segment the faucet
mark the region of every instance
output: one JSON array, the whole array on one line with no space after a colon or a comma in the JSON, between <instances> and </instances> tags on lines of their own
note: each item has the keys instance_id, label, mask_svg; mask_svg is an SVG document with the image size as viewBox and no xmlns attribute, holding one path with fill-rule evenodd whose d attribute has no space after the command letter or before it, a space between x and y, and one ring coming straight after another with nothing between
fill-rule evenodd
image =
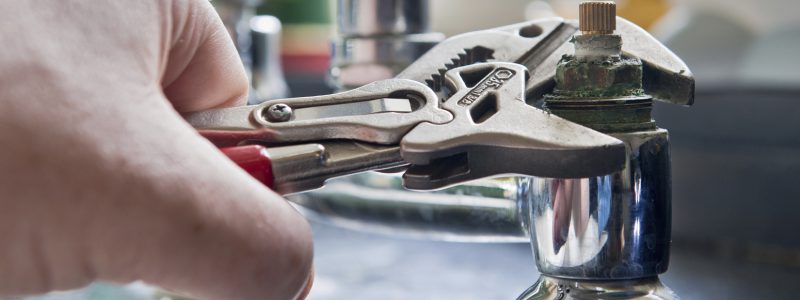
<instances>
[{"instance_id":1,"label":"faucet","mask_svg":"<svg viewBox=\"0 0 800 300\"><path fill-rule=\"evenodd\" d=\"M266 100L284 98L289 97L289 89L282 70L280 56L280 41L282 28L280 20L273 16L256 14L256 8L261 4L263 0L214 0L215 7L229 33L233 39L251 83L251 87L248 100L249 104L258 104Z\"/></svg>"},{"instance_id":2,"label":"faucet","mask_svg":"<svg viewBox=\"0 0 800 300\"><path fill-rule=\"evenodd\" d=\"M685 64L676 57L669 64L679 76L666 78L647 71L657 67L643 62L649 58L627 55L623 48L623 40L631 48L653 47L651 53L669 51L647 34L631 39L631 32L617 32L617 22L629 22L616 17L616 4L606 1L588 1L580 4L579 32L571 37L575 52L564 52L560 59L542 61L554 64L554 81L544 96L542 107L551 113L621 140L626 145L627 161L622 170L604 176L570 179L523 177L482 180L432 193L399 191L399 178L388 175L361 175L332 182L325 189L289 197L313 218L352 228L457 241L498 242L529 240L541 278L520 296L519 300L550 299L678 299L675 294L657 278L668 269L671 237L671 182L668 132L656 126L651 114L654 99L682 105L692 105L695 81ZM630 24L625 30L643 30ZM548 74L532 74L532 80ZM372 187L364 187L363 182L369 182Z\"/></svg>"},{"instance_id":3,"label":"faucet","mask_svg":"<svg viewBox=\"0 0 800 300\"><path fill-rule=\"evenodd\" d=\"M591 1L580 3L579 26L581 32L573 37L575 52L561 59L557 67L554 91L544 97L544 108L561 117L615 137L626 144L628 161L623 170L600 177L572 179L532 178L528 182L532 197L529 217L533 251L538 269L544 275L520 299L605 299L623 291L637 299L678 299L675 295L658 281L658 275L667 271L671 238L671 195L669 142L667 130L656 127L652 115L653 97L644 93L642 80L643 66L639 58L625 56L622 51L622 37L615 32L617 22L614 2Z\"/></svg>"},{"instance_id":4,"label":"faucet","mask_svg":"<svg viewBox=\"0 0 800 300\"><path fill-rule=\"evenodd\" d=\"M337 37L332 44L331 67L329 71L329 80L331 85L338 90L347 90L379 80L392 78L444 38L443 34L430 31L428 8L429 4L427 0L337 0Z\"/></svg>"}]
</instances>

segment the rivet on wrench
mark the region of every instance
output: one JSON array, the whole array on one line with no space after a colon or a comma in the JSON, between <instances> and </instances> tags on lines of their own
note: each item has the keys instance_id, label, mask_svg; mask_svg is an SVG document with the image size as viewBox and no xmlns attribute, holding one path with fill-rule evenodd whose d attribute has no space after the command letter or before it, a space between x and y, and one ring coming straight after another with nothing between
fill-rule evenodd
<instances>
[{"instance_id":1,"label":"rivet on wrench","mask_svg":"<svg viewBox=\"0 0 800 300\"><path fill-rule=\"evenodd\" d=\"M285 122L290 120L292 116L293 112L290 106L282 103L278 103L270 106L265 110L263 114L266 119L272 122Z\"/></svg>"}]
</instances>

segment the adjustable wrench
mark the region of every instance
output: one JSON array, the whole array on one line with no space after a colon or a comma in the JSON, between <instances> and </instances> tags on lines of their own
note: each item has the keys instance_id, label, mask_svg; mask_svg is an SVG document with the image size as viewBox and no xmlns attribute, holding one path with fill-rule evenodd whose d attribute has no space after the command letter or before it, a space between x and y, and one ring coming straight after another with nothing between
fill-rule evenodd
<instances>
[{"instance_id":1,"label":"adjustable wrench","mask_svg":"<svg viewBox=\"0 0 800 300\"><path fill-rule=\"evenodd\" d=\"M213 142L222 147L246 144L262 144L268 147L253 146L223 150L258 178L282 193L292 193L320 187L329 178L363 171L408 166L404 176L404 186L414 189L435 189L473 179L509 173L549 177L585 177L606 174L621 168L624 161L624 150L620 141L549 114L524 103L526 98L531 102L552 88L556 63L569 49L568 39L577 29L577 23L554 18L462 34L443 41L393 79L376 82L341 94L270 101L257 106L212 110L186 116L187 120ZM644 64L644 89L658 100L688 105L693 101L694 80L685 64L644 30L623 19L618 19L618 30L623 36L625 55L640 57Z\"/></svg>"},{"instance_id":2,"label":"adjustable wrench","mask_svg":"<svg viewBox=\"0 0 800 300\"><path fill-rule=\"evenodd\" d=\"M581 177L601 175L620 169L625 162L625 149L620 141L528 105L524 101L525 81L528 76L525 67L510 63L478 63L450 70L443 76L452 93L443 104L430 88L418 82L401 79L379 81L351 91L332 95L269 101L260 105L211 110L187 115L186 119L203 135L220 147L252 143L266 146L239 147L224 151L254 176L281 193L292 193L319 187L329 178L363 171L408 166L404 176L405 187L413 189L435 189L470 180L503 174L518 174L549 177ZM291 107L293 115L285 120L269 120L269 110L276 105ZM367 113L352 115L359 105L368 105Z\"/></svg>"}]
</instances>

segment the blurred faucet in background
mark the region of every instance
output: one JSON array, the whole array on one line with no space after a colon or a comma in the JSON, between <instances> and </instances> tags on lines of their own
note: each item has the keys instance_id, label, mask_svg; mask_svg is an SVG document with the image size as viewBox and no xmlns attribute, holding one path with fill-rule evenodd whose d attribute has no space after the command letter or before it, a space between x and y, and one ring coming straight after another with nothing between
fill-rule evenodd
<instances>
[{"instance_id":1,"label":"blurred faucet in background","mask_svg":"<svg viewBox=\"0 0 800 300\"><path fill-rule=\"evenodd\" d=\"M378 80L392 78L432 47L445 38L441 33L430 32L429 5L428 0L337 0L337 15L338 35L332 45L331 66L329 77L331 85L340 90L354 88Z\"/></svg>"},{"instance_id":2,"label":"blurred faucet in background","mask_svg":"<svg viewBox=\"0 0 800 300\"><path fill-rule=\"evenodd\" d=\"M251 104L257 104L270 99L285 98L289 96L289 89L285 79L281 65L280 44L282 26L280 20L273 16L256 14L256 8L263 2L260 0L215 0L214 4L236 45L245 68L251 81L251 90L248 101Z\"/></svg>"}]
</instances>

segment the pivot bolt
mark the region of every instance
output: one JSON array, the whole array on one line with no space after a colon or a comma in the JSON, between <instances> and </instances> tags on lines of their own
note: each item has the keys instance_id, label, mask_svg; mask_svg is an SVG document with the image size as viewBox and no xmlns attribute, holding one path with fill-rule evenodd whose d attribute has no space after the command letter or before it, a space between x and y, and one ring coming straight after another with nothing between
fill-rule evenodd
<instances>
[{"instance_id":1,"label":"pivot bolt","mask_svg":"<svg viewBox=\"0 0 800 300\"><path fill-rule=\"evenodd\" d=\"M279 104L274 104L268 107L264 112L264 117L268 120L272 122L285 122L290 120L293 114L293 112L290 106L286 104L282 103L277 103Z\"/></svg>"}]
</instances>

